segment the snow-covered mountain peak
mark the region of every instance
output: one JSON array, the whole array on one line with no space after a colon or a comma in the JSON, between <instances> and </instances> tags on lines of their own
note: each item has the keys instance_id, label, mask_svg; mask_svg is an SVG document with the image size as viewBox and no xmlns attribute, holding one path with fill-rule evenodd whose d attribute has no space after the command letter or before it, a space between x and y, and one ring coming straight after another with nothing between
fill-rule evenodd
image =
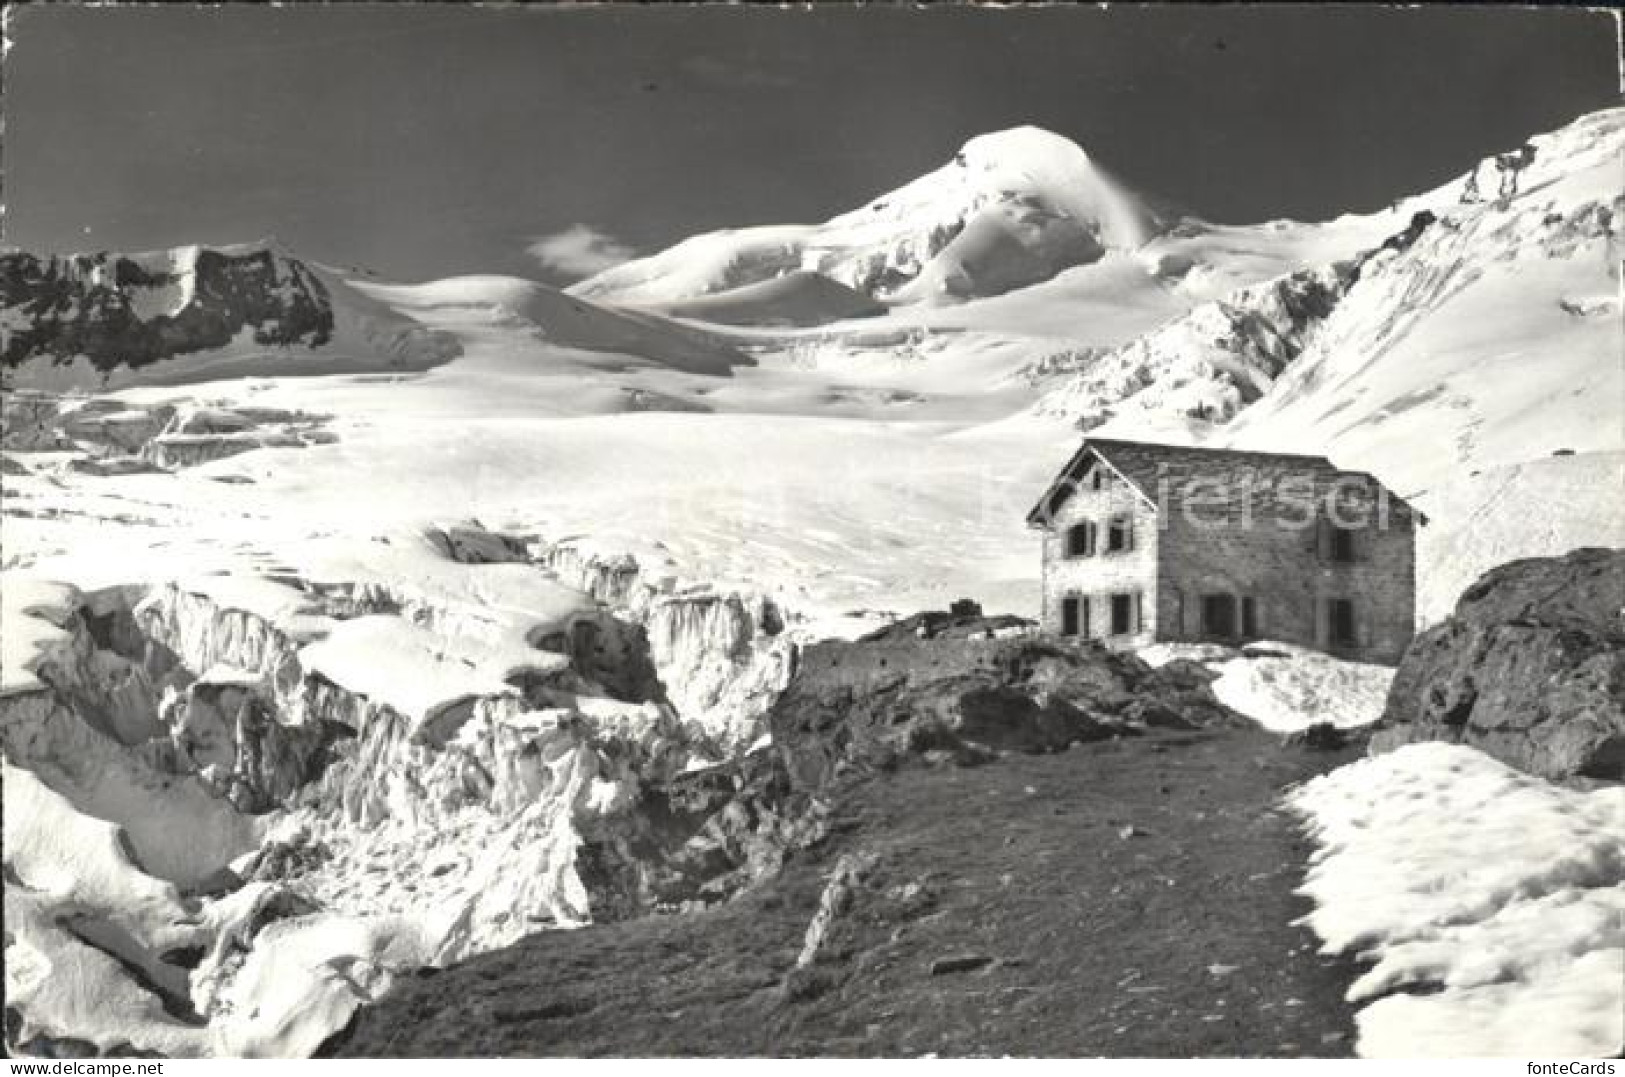
<instances>
[{"instance_id":1,"label":"snow-covered mountain peak","mask_svg":"<svg viewBox=\"0 0 1625 1077\"><path fill-rule=\"evenodd\" d=\"M1046 279L1067 268L1096 262L1107 252L1135 250L1160 230L1157 218L1144 201L1102 171L1078 145L1059 135L1028 125L971 138L947 164L820 225L782 225L720 231L694 237L660 253L612 268L571 288L576 295L616 303L663 307L776 279L794 273L817 274L864 295L891 304L952 302L1001 293Z\"/></svg>"},{"instance_id":2,"label":"snow-covered mountain peak","mask_svg":"<svg viewBox=\"0 0 1625 1077\"><path fill-rule=\"evenodd\" d=\"M1070 167L1079 164L1088 165L1089 157L1078 144L1062 135L1034 125L1020 125L1010 128L978 135L967 140L956 159L967 167L997 167L1001 166L1042 167L1057 163Z\"/></svg>"},{"instance_id":3,"label":"snow-covered mountain peak","mask_svg":"<svg viewBox=\"0 0 1625 1077\"><path fill-rule=\"evenodd\" d=\"M1142 200L1105 173L1078 144L1065 137L1035 126L1021 126L977 136L967 141L949 163L858 210L830 220L829 227L854 226L883 215L899 222L906 218L968 218L993 204L1015 204L1068 218L1096 233L1104 247L1129 250L1143 244L1155 231L1154 217Z\"/></svg>"}]
</instances>

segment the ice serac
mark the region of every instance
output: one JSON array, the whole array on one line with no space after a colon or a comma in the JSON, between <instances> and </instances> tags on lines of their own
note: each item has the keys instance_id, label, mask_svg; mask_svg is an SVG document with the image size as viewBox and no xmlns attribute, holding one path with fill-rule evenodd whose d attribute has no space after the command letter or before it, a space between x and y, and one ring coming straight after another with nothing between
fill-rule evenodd
<instances>
[{"instance_id":1,"label":"ice serac","mask_svg":"<svg viewBox=\"0 0 1625 1077\"><path fill-rule=\"evenodd\" d=\"M7 1041L12 1048L35 1053L146 1053L192 1055L211 1053L212 1039L190 1004L184 955L206 945L210 934L194 918L198 902L187 895L258 841L259 829L171 764L165 745L153 740L152 681L142 665L111 649L121 641L117 594L88 595L57 583L8 576L0 594L5 606L3 684L0 688L0 745L4 750Z\"/></svg>"},{"instance_id":2,"label":"ice serac","mask_svg":"<svg viewBox=\"0 0 1625 1077\"><path fill-rule=\"evenodd\" d=\"M230 734L266 721L283 736L237 746L233 772L268 770L276 780L243 807L274 801L284 809L254 871L289 863L321 866L303 874L306 888L326 908L357 916L386 912L436 927L427 937L441 956L488 948L545 925L585 922L592 911L574 868L576 815L613 811L640 776L681 768L687 748L673 715L656 702L625 702L592 694L593 681L573 668L567 657L540 650L514 683L455 675L465 660L432 648L415 625L365 609L387 605L378 595L301 602L298 593L196 594L171 586L139 608L147 629L192 667L213 671L195 682L178 710L189 746L232 758ZM400 662L432 675L419 685L393 667ZM503 856L472 857L470 849L506 849ZM435 614L420 606L416 617L430 621ZM235 725L220 719L236 707ZM593 616L573 624L603 624Z\"/></svg>"},{"instance_id":3,"label":"ice serac","mask_svg":"<svg viewBox=\"0 0 1625 1077\"><path fill-rule=\"evenodd\" d=\"M1001 293L1046 279L1066 268L1096 262L1105 252L1134 250L1167 224L1154 210L1098 167L1081 148L1064 137L1033 127L1022 127L970 139L948 164L858 208L819 224L748 228L693 237L662 253L616 266L571 288L574 295L614 303L687 311L698 297L731 292L737 308L738 290L798 274L815 274L860 295L892 303L955 301ZM829 317L850 316L858 307L831 308Z\"/></svg>"},{"instance_id":4,"label":"ice serac","mask_svg":"<svg viewBox=\"0 0 1625 1077\"><path fill-rule=\"evenodd\" d=\"M565 579L642 627L648 642L648 653L666 696L684 720L725 754L746 747L762 733L765 713L794 673L798 647L787 628L785 615L771 597L749 593L679 590L670 580L648 578L634 557L625 554L607 555L567 542L538 545L537 559Z\"/></svg>"},{"instance_id":5,"label":"ice serac","mask_svg":"<svg viewBox=\"0 0 1625 1077\"><path fill-rule=\"evenodd\" d=\"M1046 362L1028 375L1048 387L1033 409L1036 414L1066 418L1085 431L1117 419L1130 426L1181 418L1209 424L1224 423L1266 394L1277 377L1300 355L1319 327L1359 275L1359 259L1303 271L1239 290L1222 300L1201 304L1185 315L1122 346L1101 352L1072 353L1066 363Z\"/></svg>"},{"instance_id":6,"label":"ice serac","mask_svg":"<svg viewBox=\"0 0 1625 1077\"><path fill-rule=\"evenodd\" d=\"M423 368L459 354L458 343L362 295L340 277L267 242L217 247L191 246L137 254L107 252L42 256L26 252L0 253L0 325L6 329L0 367L8 385L63 388L185 381L225 373L330 371L336 369Z\"/></svg>"},{"instance_id":7,"label":"ice serac","mask_svg":"<svg viewBox=\"0 0 1625 1077\"><path fill-rule=\"evenodd\" d=\"M85 396L82 392L58 393L22 389L8 392L0 409L0 445L20 451L46 451L74 453L59 465L79 473L102 476L155 473L192 467L263 448L302 448L333 443L336 437L327 427L329 417L293 410L243 405L203 404L188 396L140 404L113 396Z\"/></svg>"},{"instance_id":8,"label":"ice serac","mask_svg":"<svg viewBox=\"0 0 1625 1077\"><path fill-rule=\"evenodd\" d=\"M264 1055L310 1054L404 971L507 945L534 931L581 924L627 907L626 871L640 876L635 835L666 824L643 815L682 798L703 824L737 792L684 775L718 758L754 729L779 667L757 665L749 647L778 614L738 596L662 597L610 560L582 568L602 595L630 600L648 623L609 614L591 596L560 586L517 539L468 522L426 527L421 543L447 566L398 583L226 575L94 592L8 575L5 691L0 696L7 806L8 918L22 927L7 943L12 1046L38 1051ZM88 829L117 862L79 867L27 820L51 815ZM696 888L720 872L740 877L684 899L716 900L765 867L748 856L724 872L709 861L676 872ZM614 878L581 852L588 838L635 851ZM503 605L463 608L474 577L506 580ZM87 906L78 870L107 881L100 904ZM95 997L125 1000L105 1019L72 1003ZM683 722L665 685L701 717ZM73 967L76 980L48 975L54 966Z\"/></svg>"},{"instance_id":9,"label":"ice serac","mask_svg":"<svg viewBox=\"0 0 1625 1077\"><path fill-rule=\"evenodd\" d=\"M165 737L158 700L170 689L161 671L167 664L132 628L126 595L116 590L92 595L36 581L6 579L6 635L24 641L22 652L7 646L5 690L0 696L0 743L10 764L28 769L86 813L122 824L134 856L147 870L183 886L196 886L256 841L258 827L221 802L179 757Z\"/></svg>"}]
</instances>

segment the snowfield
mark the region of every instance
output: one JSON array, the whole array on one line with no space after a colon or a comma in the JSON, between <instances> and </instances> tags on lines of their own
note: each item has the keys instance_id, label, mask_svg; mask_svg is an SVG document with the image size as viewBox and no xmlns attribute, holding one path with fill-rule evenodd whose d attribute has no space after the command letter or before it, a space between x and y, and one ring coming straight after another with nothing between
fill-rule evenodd
<instances>
[{"instance_id":1,"label":"snowfield","mask_svg":"<svg viewBox=\"0 0 1625 1077\"><path fill-rule=\"evenodd\" d=\"M1358 1014L1359 1052L1363 1057L1591 1057L1616 1055L1625 1044L1625 790L1613 785L1586 792L1563 789L1519 773L1468 747L1426 742L1346 766L1306 784L1287 798L1319 845L1302 892L1318 906L1306 919L1330 953L1355 953L1375 964L1349 988L1349 1000L1367 1003Z\"/></svg>"}]
</instances>

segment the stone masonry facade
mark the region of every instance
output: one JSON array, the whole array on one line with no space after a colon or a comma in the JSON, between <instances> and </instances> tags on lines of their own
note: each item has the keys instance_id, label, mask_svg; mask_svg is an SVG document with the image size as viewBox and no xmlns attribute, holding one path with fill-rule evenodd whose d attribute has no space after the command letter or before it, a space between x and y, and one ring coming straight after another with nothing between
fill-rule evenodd
<instances>
[{"instance_id":1,"label":"stone masonry facade","mask_svg":"<svg viewBox=\"0 0 1625 1077\"><path fill-rule=\"evenodd\" d=\"M1135 445L1137 459L1107 443L1098 456L1082 451L1063 475L1066 490L1058 497L1054 488L1029 519L1043 530L1042 630L1050 634L1086 636L1125 649L1157 641L1210 641L1234 644L1253 639L1280 640L1363 661L1396 663L1411 639L1414 623L1416 513L1367 475L1338 471L1321 458L1270 456L1219 450L1176 450L1178 466L1153 465L1159 447ZM1107 548L1112 520L1127 521L1133 537L1124 550ZM1224 494L1197 494L1193 478L1222 485ZM1297 501L1279 495L1283 488L1302 495ZM1121 469L1107 465L1114 457L1124 461Z\"/></svg>"},{"instance_id":2,"label":"stone masonry facade","mask_svg":"<svg viewBox=\"0 0 1625 1077\"><path fill-rule=\"evenodd\" d=\"M1060 506L1055 525L1043 534L1042 629L1051 634L1075 634L1126 647L1141 645L1156 640L1159 608L1157 589L1161 542L1154 508L1132 487L1109 472L1102 472L1100 489L1094 489L1091 476ZM1075 526L1094 524L1094 554L1072 556L1067 548ZM1128 521L1130 538L1127 550L1108 550L1112 520ZM1120 602L1127 597L1131 619L1129 632L1113 632L1112 618L1114 597ZM1064 632L1065 602L1076 602L1077 632Z\"/></svg>"}]
</instances>

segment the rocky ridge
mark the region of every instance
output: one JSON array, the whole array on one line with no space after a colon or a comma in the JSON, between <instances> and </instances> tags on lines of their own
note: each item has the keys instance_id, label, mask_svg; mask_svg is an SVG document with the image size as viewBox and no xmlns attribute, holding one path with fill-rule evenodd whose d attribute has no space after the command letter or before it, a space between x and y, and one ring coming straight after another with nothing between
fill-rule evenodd
<instances>
[{"instance_id":1,"label":"rocky ridge","mask_svg":"<svg viewBox=\"0 0 1625 1077\"><path fill-rule=\"evenodd\" d=\"M334 328L330 295L324 282L299 260L279 258L268 249L234 252L188 248L189 259L170 257L159 260L105 253L42 257L23 252L0 255L0 293L10 331L0 355L0 364L14 367L38 355L60 360L84 354L99 371L122 365L141 367L176 353L224 346L246 328L257 345L320 347L330 341Z\"/></svg>"},{"instance_id":2,"label":"rocky ridge","mask_svg":"<svg viewBox=\"0 0 1625 1077\"><path fill-rule=\"evenodd\" d=\"M432 365L461 353L457 341L364 297L338 278L268 242L221 247L190 246L139 254L109 252L42 256L20 251L0 253L0 366L8 385L50 385L73 377L53 370L85 362L89 374L80 381L129 381L156 371L164 378L175 359L205 354L294 356L338 354L348 362L373 362L394 367Z\"/></svg>"},{"instance_id":3,"label":"rocky ridge","mask_svg":"<svg viewBox=\"0 0 1625 1077\"><path fill-rule=\"evenodd\" d=\"M1277 378L1303 353L1368 266L1379 265L1408 250L1436 219L1431 211L1418 210L1408 225L1375 248L1331 265L1300 270L1275 279L1244 287L1220 300L1200 304L1186 314L1117 348L1063 354L1035 363L1020 375L1039 384L1055 384L1032 408L1036 414L1065 417L1085 432L1116 417L1133 417L1142 412L1177 416L1207 424L1222 424L1265 395Z\"/></svg>"}]
</instances>

